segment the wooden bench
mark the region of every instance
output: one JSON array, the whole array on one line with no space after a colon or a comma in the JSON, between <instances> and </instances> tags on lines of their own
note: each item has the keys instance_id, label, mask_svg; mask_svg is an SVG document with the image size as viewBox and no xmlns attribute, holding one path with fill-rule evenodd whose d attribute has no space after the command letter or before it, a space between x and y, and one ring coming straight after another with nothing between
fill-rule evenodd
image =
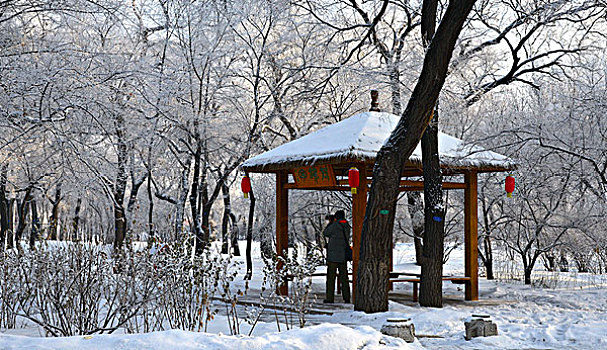
<instances>
[{"instance_id":1,"label":"wooden bench","mask_svg":"<svg viewBox=\"0 0 607 350\"><path fill-rule=\"evenodd\" d=\"M419 274L409 273L397 273L391 272L389 281L392 283L405 282L413 283L413 301L416 302L418 301L418 285L421 281L421 277ZM470 277L452 276L443 276L441 281L450 281L454 284L464 284L469 281L470 281ZM401 278L400 275L407 276L415 276L413 277L407 277Z\"/></svg>"}]
</instances>

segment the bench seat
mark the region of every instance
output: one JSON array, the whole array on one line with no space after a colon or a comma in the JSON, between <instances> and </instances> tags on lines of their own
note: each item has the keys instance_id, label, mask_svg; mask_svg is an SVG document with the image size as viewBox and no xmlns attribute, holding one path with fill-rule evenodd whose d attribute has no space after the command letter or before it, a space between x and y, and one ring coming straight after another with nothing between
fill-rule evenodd
<instances>
[{"instance_id":1,"label":"bench seat","mask_svg":"<svg viewBox=\"0 0 607 350\"><path fill-rule=\"evenodd\" d=\"M412 275L418 277L398 277L388 279L391 283L406 282L413 283L413 301L416 302L418 301L418 285L421 280L419 275L413 274L398 273L394 273L400 275ZM441 281L450 281L454 284L464 284L469 281L470 281L470 277L454 276L443 276Z\"/></svg>"}]
</instances>

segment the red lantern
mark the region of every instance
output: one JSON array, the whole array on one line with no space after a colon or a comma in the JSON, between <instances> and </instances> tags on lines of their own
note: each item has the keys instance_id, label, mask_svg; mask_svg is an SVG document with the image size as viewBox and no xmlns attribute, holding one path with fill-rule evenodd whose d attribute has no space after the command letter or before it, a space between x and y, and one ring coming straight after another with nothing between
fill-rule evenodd
<instances>
[{"instance_id":1,"label":"red lantern","mask_svg":"<svg viewBox=\"0 0 607 350\"><path fill-rule=\"evenodd\" d=\"M507 194L507 197L511 198L513 193L515 189L515 180L513 176L509 175L506 177L505 184L505 190Z\"/></svg>"},{"instance_id":2,"label":"red lantern","mask_svg":"<svg viewBox=\"0 0 607 350\"><path fill-rule=\"evenodd\" d=\"M349 170L348 174L349 182L349 186L351 187L351 191L352 195L357 193L357 188L359 185L359 171L357 168L353 167Z\"/></svg>"},{"instance_id":3,"label":"red lantern","mask_svg":"<svg viewBox=\"0 0 607 350\"><path fill-rule=\"evenodd\" d=\"M248 176L244 176L242 179L241 184L241 189L244 194L244 198L248 198L248 193L251 192L251 184L250 179Z\"/></svg>"}]
</instances>

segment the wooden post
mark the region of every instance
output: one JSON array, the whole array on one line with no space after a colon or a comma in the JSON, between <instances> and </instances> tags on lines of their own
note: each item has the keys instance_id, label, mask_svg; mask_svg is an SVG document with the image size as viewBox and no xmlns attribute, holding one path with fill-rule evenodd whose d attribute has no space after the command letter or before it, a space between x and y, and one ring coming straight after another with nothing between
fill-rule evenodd
<instances>
[{"instance_id":1,"label":"wooden post","mask_svg":"<svg viewBox=\"0 0 607 350\"><path fill-rule=\"evenodd\" d=\"M281 171L276 174L276 245L277 255L284 258L284 254L288 249L288 190L285 185L288 183L288 173L284 171ZM280 295L288 295L288 282L284 281L277 289L277 293ZM283 266L282 262L278 262L277 269L280 270Z\"/></svg>"},{"instance_id":2,"label":"wooden post","mask_svg":"<svg viewBox=\"0 0 607 350\"><path fill-rule=\"evenodd\" d=\"M478 218L477 195L477 173L474 171L469 171L464 174L466 187L464 192L465 200L465 221L464 225L465 229L465 276L471 279L465 283L465 300L478 300Z\"/></svg>"},{"instance_id":3,"label":"wooden post","mask_svg":"<svg viewBox=\"0 0 607 350\"><path fill-rule=\"evenodd\" d=\"M360 174L359 181L359 186L357 190L357 194L353 195L352 210L352 234L353 256L352 292L352 301L355 301L356 286L358 265L360 254L360 248L361 236L367 201L367 186L366 169L365 164L358 164L357 166Z\"/></svg>"}]
</instances>

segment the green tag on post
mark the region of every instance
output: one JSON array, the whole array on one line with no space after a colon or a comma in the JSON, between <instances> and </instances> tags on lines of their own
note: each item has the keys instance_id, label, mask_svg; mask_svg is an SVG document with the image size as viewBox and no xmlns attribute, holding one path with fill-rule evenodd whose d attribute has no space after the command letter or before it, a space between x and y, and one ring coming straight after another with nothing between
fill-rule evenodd
<instances>
[{"instance_id":1,"label":"green tag on post","mask_svg":"<svg viewBox=\"0 0 607 350\"><path fill-rule=\"evenodd\" d=\"M380 210L380 214L382 215L386 215L389 214L389 210L385 209L381 209L383 210Z\"/></svg>"}]
</instances>

